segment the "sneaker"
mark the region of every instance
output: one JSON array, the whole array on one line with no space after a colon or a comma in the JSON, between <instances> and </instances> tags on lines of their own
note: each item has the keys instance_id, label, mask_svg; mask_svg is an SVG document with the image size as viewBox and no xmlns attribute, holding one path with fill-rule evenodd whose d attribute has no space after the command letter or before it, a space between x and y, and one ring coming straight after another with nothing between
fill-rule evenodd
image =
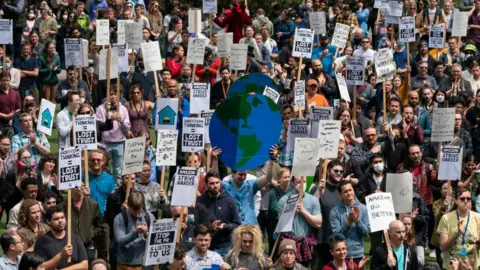
<instances>
[{"instance_id":1,"label":"sneaker","mask_svg":"<svg viewBox=\"0 0 480 270\"><path fill-rule=\"evenodd\" d=\"M435 250L432 250L429 255L429 257L434 258L436 258L436 254Z\"/></svg>"}]
</instances>

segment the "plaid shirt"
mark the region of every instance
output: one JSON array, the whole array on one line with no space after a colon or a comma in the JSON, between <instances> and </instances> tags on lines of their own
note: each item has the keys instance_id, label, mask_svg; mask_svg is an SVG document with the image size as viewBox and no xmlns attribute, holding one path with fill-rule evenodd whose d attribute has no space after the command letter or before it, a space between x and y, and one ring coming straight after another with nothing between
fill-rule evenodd
<instances>
[{"instance_id":1,"label":"plaid shirt","mask_svg":"<svg viewBox=\"0 0 480 270\"><path fill-rule=\"evenodd\" d=\"M463 141L464 145L464 151L463 155L466 156L468 156L472 154L473 152L473 148L472 139L470 133L465 130L462 127L459 132L459 136L458 137Z\"/></svg>"},{"instance_id":2,"label":"plaid shirt","mask_svg":"<svg viewBox=\"0 0 480 270\"><path fill-rule=\"evenodd\" d=\"M280 152L279 159L279 163L281 167L291 167L293 164L293 155L294 151L292 150L288 150L287 145L287 140L280 138L279 145L278 143L278 148Z\"/></svg>"},{"instance_id":3,"label":"plaid shirt","mask_svg":"<svg viewBox=\"0 0 480 270\"><path fill-rule=\"evenodd\" d=\"M28 145L30 137L25 135L23 131L22 131L16 135L13 136L11 142L11 152L15 152ZM36 164L40 163L39 162L39 154L35 146L31 145L28 150L31 153L32 157ZM42 133L38 131L35 131L36 137L36 143L42 144L41 143ZM46 136L42 145L50 149L50 145Z\"/></svg>"},{"instance_id":4,"label":"plaid shirt","mask_svg":"<svg viewBox=\"0 0 480 270\"><path fill-rule=\"evenodd\" d=\"M355 15L353 14L351 14L348 18L344 18L343 15L341 15L336 19L336 23L339 23L344 24L350 27L350 26L354 25L354 26L358 27L358 21ZM351 36L351 30L349 34L348 40L350 40Z\"/></svg>"}]
</instances>

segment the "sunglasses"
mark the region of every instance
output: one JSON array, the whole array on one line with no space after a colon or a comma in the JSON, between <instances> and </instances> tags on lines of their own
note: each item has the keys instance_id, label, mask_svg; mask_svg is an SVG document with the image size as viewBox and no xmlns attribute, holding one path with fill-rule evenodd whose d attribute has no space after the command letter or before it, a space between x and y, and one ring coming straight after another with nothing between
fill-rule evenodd
<instances>
[{"instance_id":1,"label":"sunglasses","mask_svg":"<svg viewBox=\"0 0 480 270\"><path fill-rule=\"evenodd\" d=\"M463 202L469 202L473 199L470 197L459 197L458 199Z\"/></svg>"},{"instance_id":2,"label":"sunglasses","mask_svg":"<svg viewBox=\"0 0 480 270\"><path fill-rule=\"evenodd\" d=\"M344 172L344 170L333 170L335 174L343 174Z\"/></svg>"},{"instance_id":3,"label":"sunglasses","mask_svg":"<svg viewBox=\"0 0 480 270\"><path fill-rule=\"evenodd\" d=\"M92 113L89 111L85 112L81 112L78 114L83 115L87 115Z\"/></svg>"}]
</instances>

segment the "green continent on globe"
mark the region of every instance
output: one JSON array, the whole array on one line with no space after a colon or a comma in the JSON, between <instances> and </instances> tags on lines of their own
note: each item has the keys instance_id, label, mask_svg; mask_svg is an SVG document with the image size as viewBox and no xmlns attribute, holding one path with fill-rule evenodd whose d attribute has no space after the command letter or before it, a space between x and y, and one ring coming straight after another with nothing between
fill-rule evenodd
<instances>
[{"instance_id":1,"label":"green continent on globe","mask_svg":"<svg viewBox=\"0 0 480 270\"><path fill-rule=\"evenodd\" d=\"M239 131L237 127L231 127L229 124L229 120L233 120L238 119L239 121L243 120L247 126L248 125L247 120L250 115L252 111L251 104L245 99L249 96L237 96L227 99L222 102L222 108L224 108L220 114L216 114L221 123L231 131L234 135L240 136Z\"/></svg>"},{"instance_id":2,"label":"green continent on globe","mask_svg":"<svg viewBox=\"0 0 480 270\"><path fill-rule=\"evenodd\" d=\"M242 153L241 159L237 162L236 166L241 167L245 165L251 158L251 157L256 155L261 148L262 144L261 142L257 140L257 136L255 135L240 135L238 141L238 145L237 145L239 149L243 150Z\"/></svg>"}]
</instances>

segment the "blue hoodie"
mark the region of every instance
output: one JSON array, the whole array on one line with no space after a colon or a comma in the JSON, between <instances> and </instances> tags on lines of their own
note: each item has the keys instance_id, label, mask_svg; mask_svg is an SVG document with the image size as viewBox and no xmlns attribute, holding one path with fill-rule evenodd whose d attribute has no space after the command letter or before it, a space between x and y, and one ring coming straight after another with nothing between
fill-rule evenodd
<instances>
[{"instance_id":1,"label":"blue hoodie","mask_svg":"<svg viewBox=\"0 0 480 270\"><path fill-rule=\"evenodd\" d=\"M331 210L330 215L330 223L334 234L335 233L340 233L344 235L347 240L347 258L353 257L355 259L364 257L364 237L367 237L370 233L370 226L368 216L367 207L363 204L362 204L355 198L354 204L350 206L346 206L342 201L335 207ZM360 210L359 218L357 222L348 227L347 218L347 209L349 213L352 208L358 206Z\"/></svg>"}]
</instances>

